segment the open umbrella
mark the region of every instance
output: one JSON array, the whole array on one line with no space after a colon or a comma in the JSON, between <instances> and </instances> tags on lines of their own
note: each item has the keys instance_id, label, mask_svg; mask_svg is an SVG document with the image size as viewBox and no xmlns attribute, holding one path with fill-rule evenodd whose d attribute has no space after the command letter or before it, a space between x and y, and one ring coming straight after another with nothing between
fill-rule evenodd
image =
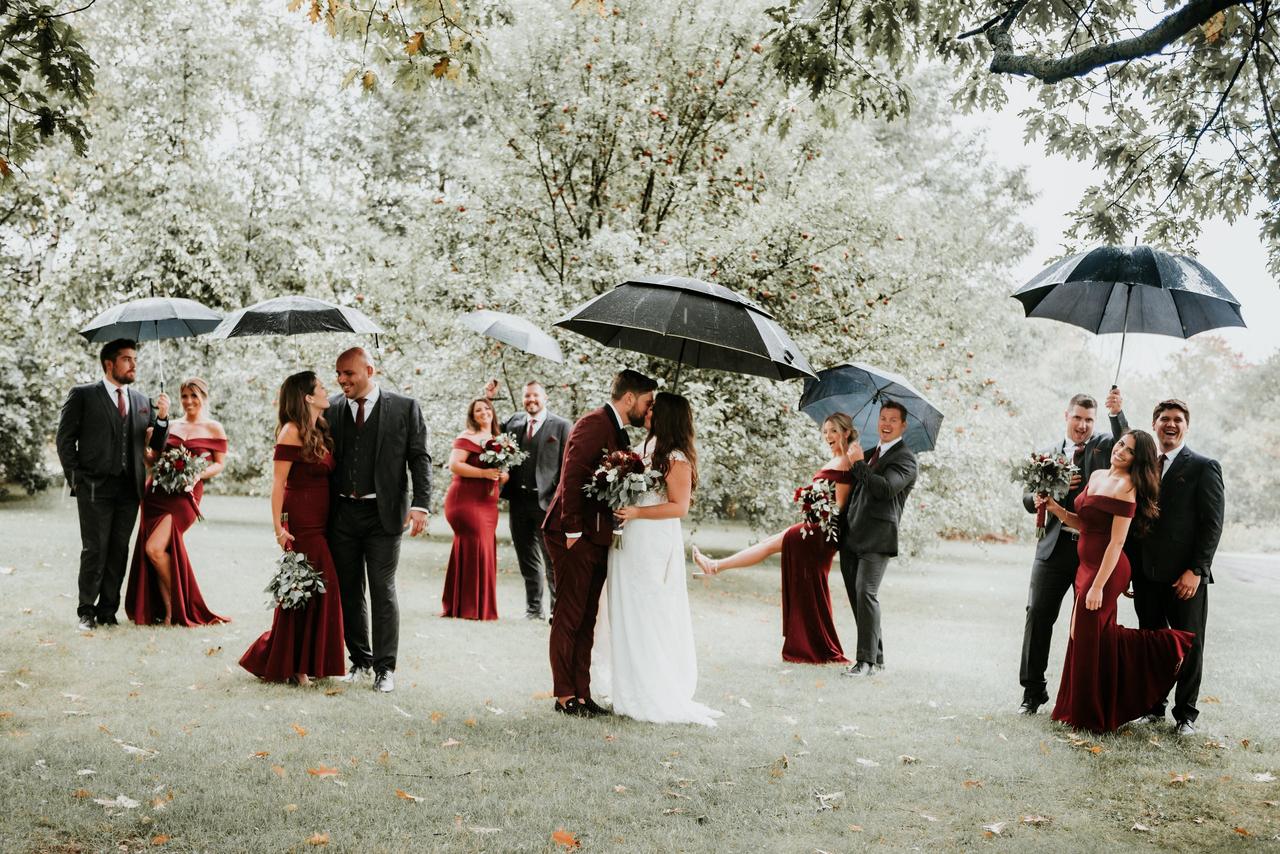
<instances>
[{"instance_id":1,"label":"open umbrella","mask_svg":"<svg viewBox=\"0 0 1280 854\"><path fill-rule=\"evenodd\" d=\"M217 339L256 335L293 335L332 332L369 333L375 335L375 347L382 328L358 310L329 303L315 298L294 295L270 299L238 310L228 315L210 336Z\"/></svg>"},{"instance_id":2,"label":"open umbrella","mask_svg":"<svg viewBox=\"0 0 1280 854\"><path fill-rule=\"evenodd\" d=\"M102 343L121 338L142 342L196 336L211 332L221 323L222 315L198 302L186 298L151 297L126 302L103 311L78 332L92 343ZM163 392L164 384L163 349L160 349L160 387Z\"/></svg>"},{"instance_id":3,"label":"open umbrella","mask_svg":"<svg viewBox=\"0 0 1280 854\"><path fill-rule=\"evenodd\" d=\"M907 412L907 429L902 439L913 452L933 451L944 415L907 380L900 375L857 362L836 366L818 371L818 378L806 380L799 408L820 425L832 414L842 411L850 416L858 430L862 446L868 450L878 443L877 423L880 406L888 398L905 405Z\"/></svg>"},{"instance_id":4,"label":"open umbrella","mask_svg":"<svg viewBox=\"0 0 1280 854\"><path fill-rule=\"evenodd\" d=\"M1143 245L1128 247L1103 246L1061 260L1049 266L1012 295L1022 303L1027 317L1054 319L1085 328L1097 334L1122 333L1122 341L1116 376L1117 383L1127 335L1131 332L1155 334L1186 338L1207 330L1229 326L1245 327L1238 301L1212 272L1191 257L1168 253Z\"/></svg>"},{"instance_id":5,"label":"open umbrella","mask_svg":"<svg viewBox=\"0 0 1280 854\"><path fill-rule=\"evenodd\" d=\"M765 310L722 286L684 277L658 276L632 279L576 308L555 324L606 345L664 358L677 363L677 386L680 365L761 376L776 380L816 376L798 347Z\"/></svg>"},{"instance_id":6,"label":"open umbrella","mask_svg":"<svg viewBox=\"0 0 1280 854\"><path fill-rule=\"evenodd\" d=\"M528 353L557 362L563 362L563 354L559 345L549 334L531 322L521 317L507 313L488 310L479 310L463 315L459 320L467 328ZM505 362L505 348L502 348L501 355L503 375L513 404L518 406L512 389Z\"/></svg>"}]
</instances>

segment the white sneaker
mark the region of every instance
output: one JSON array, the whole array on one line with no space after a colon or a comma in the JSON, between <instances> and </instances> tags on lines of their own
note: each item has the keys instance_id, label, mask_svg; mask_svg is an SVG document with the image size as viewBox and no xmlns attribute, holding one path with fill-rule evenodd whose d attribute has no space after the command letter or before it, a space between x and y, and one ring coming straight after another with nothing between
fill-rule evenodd
<instances>
[{"instance_id":1,"label":"white sneaker","mask_svg":"<svg viewBox=\"0 0 1280 854\"><path fill-rule=\"evenodd\" d=\"M395 687L394 682L394 675L392 671L381 671L376 674L373 687L375 691L383 693L389 693L393 691Z\"/></svg>"},{"instance_id":2,"label":"white sneaker","mask_svg":"<svg viewBox=\"0 0 1280 854\"><path fill-rule=\"evenodd\" d=\"M372 670L367 667L353 667L348 673L338 678L340 682L353 685L372 678Z\"/></svg>"}]
</instances>

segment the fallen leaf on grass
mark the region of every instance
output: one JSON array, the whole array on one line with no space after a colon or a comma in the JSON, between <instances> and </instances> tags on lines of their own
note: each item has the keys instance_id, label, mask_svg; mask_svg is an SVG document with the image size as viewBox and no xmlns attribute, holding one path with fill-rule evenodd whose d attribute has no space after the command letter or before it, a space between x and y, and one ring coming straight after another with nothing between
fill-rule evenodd
<instances>
[{"instance_id":1,"label":"fallen leaf on grass","mask_svg":"<svg viewBox=\"0 0 1280 854\"><path fill-rule=\"evenodd\" d=\"M919 813L920 816L930 822L938 822L939 820L938 818L926 813Z\"/></svg>"},{"instance_id":2,"label":"fallen leaf on grass","mask_svg":"<svg viewBox=\"0 0 1280 854\"><path fill-rule=\"evenodd\" d=\"M297 723L291 723L291 727L299 737L307 737L308 731L304 727Z\"/></svg>"},{"instance_id":3,"label":"fallen leaf on grass","mask_svg":"<svg viewBox=\"0 0 1280 854\"><path fill-rule=\"evenodd\" d=\"M140 806L140 802L132 799L122 794L118 794L115 799L101 798L94 799L95 803L108 807L117 807L125 809L134 809Z\"/></svg>"},{"instance_id":4,"label":"fallen leaf on grass","mask_svg":"<svg viewBox=\"0 0 1280 854\"><path fill-rule=\"evenodd\" d=\"M314 846L324 846L329 844L330 838L329 834L327 833L316 833L306 839L306 844Z\"/></svg>"},{"instance_id":5,"label":"fallen leaf on grass","mask_svg":"<svg viewBox=\"0 0 1280 854\"><path fill-rule=\"evenodd\" d=\"M217 655L221 653L223 648L219 646L207 648L204 652L204 656L213 656Z\"/></svg>"},{"instance_id":6,"label":"fallen leaf on grass","mask_svg":"<svg viewBox=\"0 0 1280 854\"><path fill-rule=\"evenodd\" d=\"M1219 749L1226 750L1226 745L1222 742L1214 740L1208 740L1204 743L1204 747L1210 749Z\"/></svg>"},{"instance_id":7,"label":"fallen leaf on grass","mask_svg":"<svg viewBox=\"0 0 1280 854\"><path fill-rule=\"evenodd\" d=\"M575 835L561 828L556 830L551 836L551 840L556 844L570 850L576 849L580 847L580 843Z\"/></svg>"},{"instance_id":8,"label":"fallen leaf on grass","mask_svg":"<svg viewBox=\"0 0 1280 854\"><path fill-rule=\"evenodd\" d=\"M1275 782L1277 778L1269 772L1255 773L1253 776L1254 782L1267 783Z\"/></svg>"},{"instance_id":9,"label":"fallen leaf on grass","mask_svg":"<svg viewBox=\"0 0 1280 854\"><path fill-rule=\"evenodd\" d=\"M910 755L901 755L897 758L901 763L905 765L910 764L916 764L920 761L918 758Z\"/></svg>"},{"instance_id":10,"label":"fallen leaf on grass","mask_svg":"<svg viewBox=\"0 0 1280 854\"><path fill-rule=\"evenodd\" d=\"M1008 824L1007 822L1001 821L982 825L982 829L985 831L988 838L1000 835Z\"/></svg>"},{"instance_id":11,"label":"fallen leaf on grass","mask_svg":"<svg viewBox=\"0 0 1280 854\"><path fill-rule=\"evenodd\" d=\"M1173 786L1183 785L1195 779L1194 774L1186 773L1176 773L1171 771L1169 774L1171 778L1168 785Z\"/></svg>"},{"instance_id":12,"label":"fallen leaf on grass","mask_svg":"<svg viewBox=\"0 0 1280 854\"><path fill-rule=\"evenodd\" d=\"M1025 815L1021 817L1021 823L1031 826L1035 826L1037 827L1046 825L1050 823L1053 819L1039 815Z\"/></svg>"},{"instance_id":13,"label":"fallen leaf on grass","mask_svg":"<svg viewBox=\"0 0 1280 854\"><path fill-rule=\"evenodd\" d=\"M617 738L616 735L610 734L606 734L604 737L604 741L610 743L615 742Z\"/></svg>"},{"instance_id":14,"label":"fallen leaf on grass","mask_svg":"<svg viewBox=\"0 0 1280 854\"><path fill-rule=\"evenodd\" d=\"M83 788L79 788L72 792L71 796L80 799L88 798L92 797L92 792Z\"/></svg>"},{"instance_id":15,"label":"fallen leaf on grass","mask_svg":"<svg viewBox=\"0 0 1280 854\"><path fill-rule=\"evenodd\" d=\"M837 791L829 793L814 793L819 805L819 811L828 810L833 810L838 808L839 804L845 797L844 791Z\"/></svg>"},{"instance_id":16,"label":"fallen leaf on grass","mask_svg":"<svg viewBox=\"0 0 1280 854\"><path fill-rule=\"evenodd\" d=\"M1272 800L1265 800L1261 802L1264 805L1271 807L1275 807L1280 806L1280 801Z\"/></svg>"},{"instance_id":17,"label":"fallen leaf on grass","mask_svg":"<svg viewBox=\"0 0 1280 854\"><path fill-rule=\"evenodd\" d=\"M333 686L328 688L324 691L324 695L329 697L334 696L338 696L344 694L346 689L340 686Z\"/></svg>"},{"instance_id":18,"label":"fallen leaf on grass","mask_svg":"<svg viewBox=\"0 0 1280 854\"><path fill-rule=\"evenodd\" d=\"M269 751L257 751L252 754L250 758L264 758L270 755Z\"/></svg>"},{"instance_id":19,"label":"fallen leaf on grass","mask_svg":"<svg viewBox=\"0 0 1280 854\"><path fill-rule=\"evenodd\" d=\"M404 717L408 718L412 718L412 715L401 708L397 705L393 705L393 709L398 713Z\"/></svg>"},{"instance_id":20,"label":"fallen leaf on grass","mask_svg":"<svg viewBox=\"0 0 1280 854\"><path fill-rule=\"evenodd\" d=\"M165 844L172 838L168 835L160 834L151 838L150 844L154 846L160 846Z\"/></svg>"},{"instance_id":21,"label":"fallen leaf on grass","mask_svg":"<svg viewBox=\"0 0 1280 854\"><path fill-rule=\"evenodd\" d=\"M1096 755L1100 754L1105 751L1102 745L1093 745L1088 748L1090 753Z\"/></svg>"},{"instance_id":22,"label":"fallen leaf on grass","mask_svg":"<svg viewBox=\"0 0 1280 854\"><path fill-rule=\"evenodd\" d=\"M282 766L277 764L273 764L270 769L280 778L286 777L287 773L286 769Z\"/></svg>"},{"instance_id":23,"label":"fallen leaf on grass","mask_svg":"<svg viewBox=\"0 0 1280 854\"><path fill-rule=\"evenodd\" d=\"M1216 696L1208 695L1200 698L1200 702L1207 704L1220 704L1221 700Z\"/></svg>"},{"instance_id":24,"label":"fallen leaf on grass","mask_svg":"<svg viewBox=\"0 0 1280 854\"><path fill-rule=\"evenodd\" d=\"M623 785L616 785L612 788L614 792L620 794L627 792L627 787Z\"/></svg>"},{"instance_id":25,"label":"fallen leaf on grass","mask_svg":"<svg viewBox=\"0 0 1280 854\"><path fill-rule=\"evenodd\" d=\"M467 830L480 835L486 835L500 832L502 828L474 826L468 826Z\"/></svg>"},{"instance_id":26,"label":"fallen leaf on grass","mask_svg":"<svg viewBox=\"0 0 1280 854\"><path fill-rule=\"evenodd\" d=\"M285 812L289 813L297 811L298 805L290 803L285 805L284 810Z\"/></svg>"},{"instance_id":27,"label":"fallen leaf on grass","mask_svg":"<svg viewBox=\"0 0 1280 854\"><path fill-rule=\"evenodd\" d=\"M144 758L149 758L158 755L158 751L152 749L144 748L124 742L119 739L113 739L127 754L140 756Z\"/></svg>"},{"instance_id":28,"label":"fallen leaf on grass","mask_svg":"<svg viewBox=\"0 0 1280 854\"><path fill-rule=\"evenodd\" d=\"M974 779L969 779L962 782L962 786L966 789L982 788L983 784L980 780Z\"/></svg>"},{"instance_id":29,"label":"fallen leaf on grass","mask_svg":"<svg viewBox=\"0 0 1280 854\"><path fill-rule=\"evenodd\" d=\"M6 710L4 711L0 711L0 719L8 719L14 717L14 712Z\"/></svg>"},{"instance_id":30,"label":"fallen leaf on grass","mask_svg":"<svg viewBox=\"0 0 1280 854\"><path fill-rule=\"evenodd\" d=\"M1242 836L1251 836L1250 831L1243 827L1235 827L1234 832Z\"/></svg>"},{"instance_id":31,"label":"fallen leaf on grass","mask_svg":"<svg viewBox=\"0 0 1280 854\"><path fill-rule=\"evenodd\" d=\"M673 808L664 809L662 812L663 815L682 815L687 811L683 808L677 807Z\"/></svg>"},{"instance_id":32,"label":"fallen leaf on grass","mask_svg":"<svg viewBox=\"0 0 1280 854\"><path fill-rule=\"evenodd\" d=\"M859 757L855 759L857 764L866 767L880 767L879 763L873 760L866 758Z\"/></svg>"},{"instance_id":33,"label":"fallen leaf on grass","mask_svg":"<svg viewBox=\"0 0 1280 854\"><path fill-rule=\"evenodd\" d=\"M783 776L789 765L789 759L785 754L772 762L769 767L769 773L771 777L779 778Z\"/></svg>"},{"instance_id":34,"label":"fallen leaf on grass","mask_svg":"<svg viewBox=\"0 0 1280 854\"><path fill-rule=\"evenodd\" d=\"M852 832L863 832L863 826L855 824L849 824L848 829Z\"/></svg>"},{"instance_id":35,"label":"fallen leaf on grass","mask_svg":"<svg viewBox=\"0 0 1280 854\"><path fill-rule=\"evenodd\" d=\"M440 744L442 748L446 748L458 746L462 744L462 742L452 738L450 738Z\"/></svg>"},{"instance_id":36,"label":"fallen leaf on grass","mask_svg":"<svg viewBox=\"0 0 1280 854\"><path fill-rule=\"evenodd\" d=\"M751 703L745 698L739 697L737 703L745 708L752 708Z\"/></svg>"},{"instance_id":37,"label":"fallen leaf on grass","mask_svg":"<svg viewBox=\"0 0 1280 854\"><path fill-rule=\"evenodd\" d=\"M552 691L543 691L539 692L535 692L532 696L532 699L539 700L551 699L554 695Z\"/></svg>"},{"instance_id":38,"label":"fallen leaf on grass","mask_svg":"<svg viewBox=\"0 0 1280 854\"><path fill-rule=\"evenodd\" d=\"M421 802L423 798L412 794L400 789L396 789L395 794L398 798L416 803Z\"/></svg>"},{"instance_id":39,"label":"fallen leaf on grass","mask_svg":"<svg viewBox=\"0 0 1280 854\"><path fill-rule=\"evenodd\" d=\"M432 723L437 723L443 719L444 719L445 715L443 712L437 711L432 711L430 714L430 719Z\"/></svg>"},{"instance_id":40,"label":"fallen leaf on grass","mask_svg":"<svg viewBox=\"0 0 1280 854\"><path fill-rule=\"evenodd\" d=\"M1135 822L1131 828L1132 831L1141 832L1150 832L1150 828L1147 826L1139 822Z\"/></svg>"},{"instance_id":41,"label":"fallen leaf on grass","mask_svg":"<svg viewBox=\"0 0 1280 854\"><path fill-rule=\"evenodd\" d=\"M78 776L92 776L96 774L96 772L94 769L87 768L83 769L80 769L77 773Z\"/></svg>"},{"instance_id":42,"label":"fallen leaf on grass","mask_svg":"<svg viewBox=\"0 0 1280 854\"><path fill-rule=\"evenodd\" d=\"M315 768L308 768L307 773L312 776L321 777L338 776L340 772L335 768L334 768L321 765Z\"/></svg>"},{"instance_id":43,"label":"fallen leaf on grass","mask_svg":"<svg viewBox=\"0 0 1280 854\"><path fill-rule=\"evenodd\" d=\"M463 720L464 725L470 728L476 727L477 723L476 719L473 717L469 717Z\"/></svg>"}]
</instances>

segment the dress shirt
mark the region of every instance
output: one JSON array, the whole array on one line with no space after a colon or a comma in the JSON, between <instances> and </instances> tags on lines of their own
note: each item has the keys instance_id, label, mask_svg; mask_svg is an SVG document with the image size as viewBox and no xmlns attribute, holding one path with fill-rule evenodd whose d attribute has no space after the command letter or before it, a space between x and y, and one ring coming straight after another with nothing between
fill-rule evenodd
<instances>
[{"instance_id":1,"label":"dress shirt","mask_svg":"<svg viewBox=\"0 0 1280 854\"><path fill-rule=\"evenodd\" d=\"M885 454L901 441L903 437L901 435L896 438L887 442L883 442L878 445L878 458L883 458Z\"/></svg>"},{"instance_id":2,"label":"dress shirt","mask_svg":"<svg viewBox=\"0 0 1280 854\"><path fill-rule=\"evenodd\" d=\"M103 381L103 385L107 390L113 408L119 409L119 398L117 395L117 390L123 391L122 395L126 412L126 418L132 409L131 402L127 387L118 385L114 383L108 378L104 376Z\"/></svg>"},{"instance_id":3,"label":"dress shirt","mask_svg":"<svg viewBox=\"0 0 1280 854\"><path fill-rule=\"evenodd\" d=\"M1161 471L1161 478L1163 478L1178 455L1183 449L1185 445L1180 445L1168 452L1161 452L1166 458Z\"/></svg>"},{"instance_id":4,"label":"dress shirt","mask_svg":"<svg viewBox=\"0 0 1280 854\"><path fill-rule=\"evenodd\" d=\"M380 389L376 383L371 383L369 390L365 396L365 419L367 420L371 414L374 407L380 396ZM357 399L347 398L347 403L353 419L356 418L359 406Z\"/></svg>"},{"instance_id":5,"label":"dress shirt","mask_svg":"<svg viewBox=\"0 0 1280 854\"><path fill-rule=\"evenodd\" d=\"M525 430L526 435L530 438L536 435L542 424L545 420L547 414L545 408L535 415L528 417Z\"/></svg>"}]
</instances>

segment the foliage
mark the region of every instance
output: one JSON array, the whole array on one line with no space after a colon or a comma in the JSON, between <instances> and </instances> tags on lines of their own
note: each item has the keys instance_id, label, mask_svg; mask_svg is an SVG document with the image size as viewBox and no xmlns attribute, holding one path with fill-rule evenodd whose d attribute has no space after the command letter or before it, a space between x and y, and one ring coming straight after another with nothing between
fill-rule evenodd
<instances>
[{"instance_id":1,"label":"foliage","mask_svg":"<svg viewBox=\"0 0 1280 854\"><path fill-rule=\"evenodd\" d=\"M1024 111L1028 139L1040 142L1047 152L1091 162L1104 180L1083 190L1068 237L1122 244L1140 232L1147 242L1186 250L1205 219L1223 215L1230 221L1256 212L1275 272L1280 272L1280 72L1272 30L1280 13L1271 2L1248 3L1237 0L1171 0L1163 5L1172 12L1157 24L1151 7L1125 3L1074 4L1028 0L920 4L912 0L789 0L769 11L778 24L769 41L770 62L786 82L805 85L817 96L832 92L846 95L855 115L901 113L912 100L909 75L918 65L941 61L951 68L957 81L953 101L964 109L1004 107L1009 76L1033 78L1039 104Z\"/></svg>"}]
</instances>

